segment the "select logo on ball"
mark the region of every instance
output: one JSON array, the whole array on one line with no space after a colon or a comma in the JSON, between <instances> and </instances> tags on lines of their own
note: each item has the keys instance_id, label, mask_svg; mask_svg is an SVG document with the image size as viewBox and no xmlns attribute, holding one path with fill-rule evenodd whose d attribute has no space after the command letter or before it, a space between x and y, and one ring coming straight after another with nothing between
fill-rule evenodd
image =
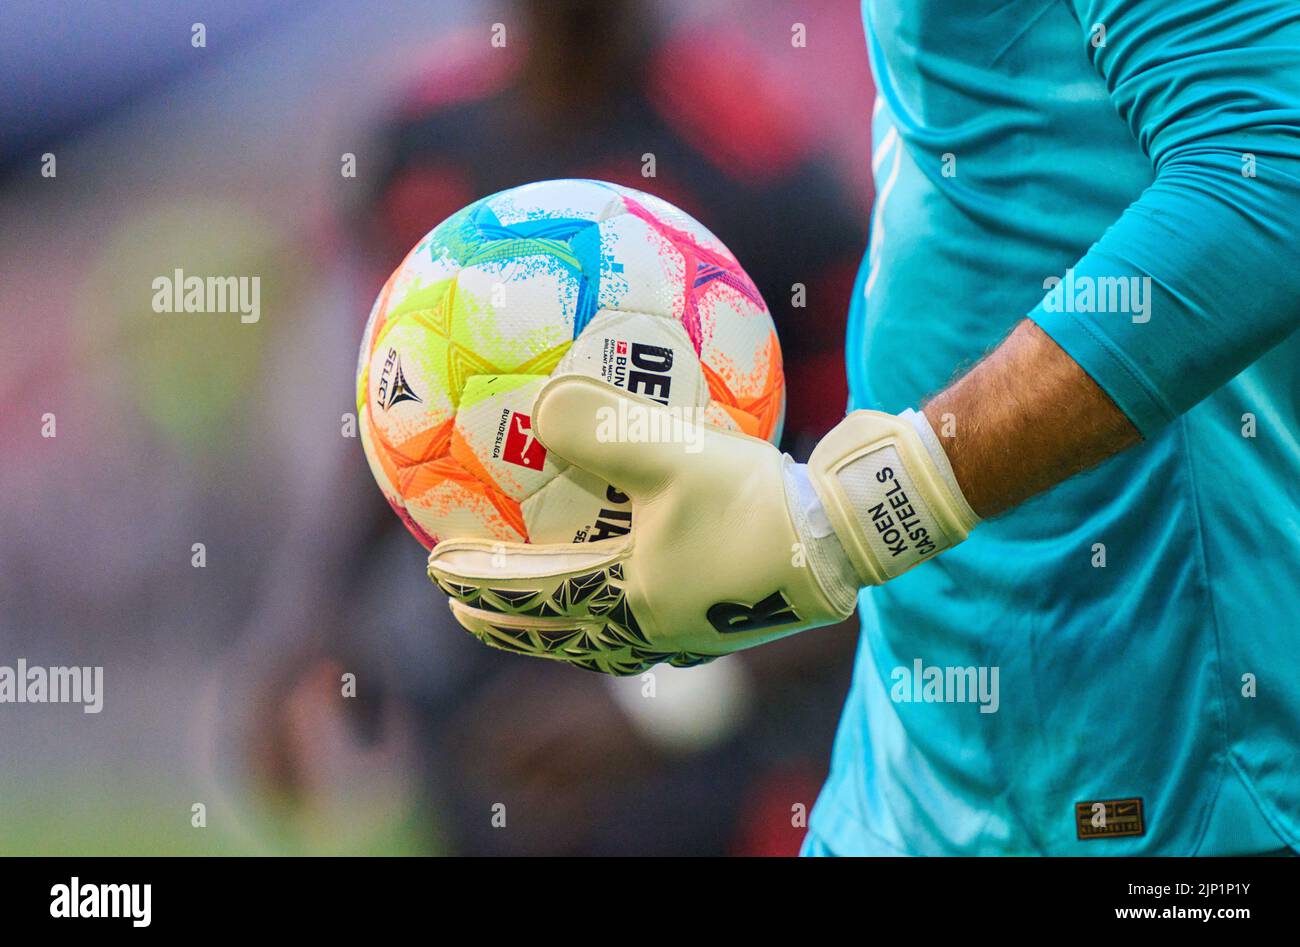
<instances>
[{"instance_id":1,"label":"select logo on ball","mask_svg":"<svg viewBox=\"0 0 1300 947\"><path fill-rule=\"evenodd\" d=\"M389 348L381 375L378 396L378 401L385 410L389 410L396 404L406 401L421 403L422 399L410 388L402 371L400 357L395 348Z\"/></svg>"},{"instance_id":2,"label":"select logo on ball","mask_svg":"<svg viewBox=\"0 0 1300 947\"><path fill-rule=\"evenodd\" d=\"M504 461L534 470L542 470L546 457L546 448L534 437L530 416L517 412L511 412L501 455Z\"/></svg>"}]
</instances>

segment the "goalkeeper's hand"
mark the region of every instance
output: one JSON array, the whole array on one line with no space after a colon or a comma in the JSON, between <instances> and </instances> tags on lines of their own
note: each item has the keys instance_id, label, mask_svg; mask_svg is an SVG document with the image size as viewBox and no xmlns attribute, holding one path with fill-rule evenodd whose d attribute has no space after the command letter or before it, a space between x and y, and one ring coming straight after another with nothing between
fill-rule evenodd
<instances>
[{"instance_id":1,"label":"goalkeeper's hand","mask_svg":"<svg viewBox=\"0 0 1300 947\"><path fill-rule=\"evenodd\" d=\"M533 411L534 432L548 450L627 493L633 504L633 525L628 537L588 544L514 544L472 539L439 542L429 557L428 575L451 596L451 609L459 622L488 645L620 675L636 673L660 661L683 667L849 616L861 585L880 584L963 539L978 519L964 500L937 439L920 413L853 412L824 438L804 467L765 441L709 426L694 427L675 442L647 442L609 436L610 420L639 418L641 431L683 431L680 414L591 378L569 375L550 380L539 393Z\"/></svg>"}]
</instances>

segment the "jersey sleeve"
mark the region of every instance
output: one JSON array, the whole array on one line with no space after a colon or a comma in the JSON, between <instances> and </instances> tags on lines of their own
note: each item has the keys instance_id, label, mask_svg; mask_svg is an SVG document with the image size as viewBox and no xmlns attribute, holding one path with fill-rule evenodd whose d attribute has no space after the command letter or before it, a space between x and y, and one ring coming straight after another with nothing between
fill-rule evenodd
<instances>
[{"instance_id":1,"label":"jersey sleeve","mask_svg":"<svg viewBox=\"0 0 1300 947\"><path fill-rule=\"evenodd\" d=\"M1300 6L1290 0L1072 0L1087 51L1119 115L1153 165L1154 181L1029 315L1098 382L1145 437L1232 378L1300 326ZM1121 286L1136 290L1125 312L1098 311L1108 293L1115 300Z\"/></svg>"}]
</instances>

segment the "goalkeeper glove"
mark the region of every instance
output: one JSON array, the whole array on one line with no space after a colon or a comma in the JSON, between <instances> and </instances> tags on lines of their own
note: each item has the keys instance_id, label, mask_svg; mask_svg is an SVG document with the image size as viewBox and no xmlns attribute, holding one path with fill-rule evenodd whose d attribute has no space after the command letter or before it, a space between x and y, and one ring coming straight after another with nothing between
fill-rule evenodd
<instances>
[{"instance_id":1,"label":"goalkeeper glove","mask_svg":"<svg viewBox=\"0 0 1300 947\"><path fill-rule=\"evenodd\" d=\"M806 466L795 463L766 441L706 425L691 426L671 409L585 376L556 376L541 389L533 410L534 433L547 449L630 496L634 523L628 536L589 544L527 544L472 540L443 540L429 555L428 574L449 595L456 620L487 644L506 650L558 659L583 668L622 675L637 673L660 661L686 667L799 631L845 619L852 611L859 587L882 583L965 538L978 519L963 498L944 453L923 414L851 413L820 442ZM609 435L611 419L630 419L639 412L642 431L687 433L676 442L651 442Z\"/></svg>"}]
</instances>

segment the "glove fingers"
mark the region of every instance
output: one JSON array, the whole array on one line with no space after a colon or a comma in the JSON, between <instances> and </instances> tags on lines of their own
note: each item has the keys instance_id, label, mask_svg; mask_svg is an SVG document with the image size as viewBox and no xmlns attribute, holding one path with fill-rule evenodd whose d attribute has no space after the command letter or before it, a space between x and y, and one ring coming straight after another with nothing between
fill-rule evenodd
<instances>
[{"instance_id":1,"label":"glove fingers","mask_svg":"<svg viewBox=\"0 0 1300 947\"><path fill-rule=\"evenodd\" d=\"M636 639L641 633L630 611L625 595L627 559L632 549L629 542L599 544L607 551L588 551L572 544L503 546L467 541L453 541L436 546L429 558L428 574L450 596L462 604L491 614L540 619L593 619L612 622L631 629Z\"/></svg>"},{"instance_id":2,"label":"glove fingers","mask_svg":"<svg viewBox=\"0 0 1300 947\"><path fill-rule=\"evenodd\" d=\"M516 579L531 579L539 583L565 575L587 572L607 567L610 562L625 558L630 553L630 542L626 540L618 542L602 542L598 544L535 544L474 540L449 540L438 543L428 556L428 574L437 582L440 576L475 584Z\"/></svg>"},{"instance_id":3,"label":"glove fingers","mask_svg":"<svg viewBox=\"0 0 1300 947\"><path fill-rule=\"evenodd\" d=\"M545 546L517 546L503 553L500 544L454 541L438 545L429 558L429 576L451 597L451 611L459 623L486 644L506 651L560 660L585 669L618 675L636 674L660 662L689 666L711 660L712 656L657 650L651 645L631 609L626 594L628 543L620 543L607 553L576 551L569 545ZM558 563L579 567L565 571L552 571Z\"/></svg>"},{"instance_id":4,"label":"glove fingers","mask_svg":"<svg viewBox=\"0 0 1300 947\"><path fill-rule=\"evenodd\" d=\"M599 619L545 619L528 616L511 616L468 606L453 598L450 604L455 619L482 642L492 647L515 653L558 660L589 670L620 675L635 674L650 664L633 654L633 646L611 632L607 624Z\"/></svg>"},{"instance_id":5,"label":"glove fingers","mask_svg":"<svg viewBox=\"0 0 1300 947\"><path fill-rule=\"evenodd\" d=\"M693 666L711 661L716 656L654 651L640 639L632 636L626 628L604 617L547 619L533 616L511 615L469 606L453 596L450 602L451 611L458 622L484 644L509 652L561 661L587 670L621 676L641 673L661 661L680 667Z\"/></svg>"}]
</instances>

